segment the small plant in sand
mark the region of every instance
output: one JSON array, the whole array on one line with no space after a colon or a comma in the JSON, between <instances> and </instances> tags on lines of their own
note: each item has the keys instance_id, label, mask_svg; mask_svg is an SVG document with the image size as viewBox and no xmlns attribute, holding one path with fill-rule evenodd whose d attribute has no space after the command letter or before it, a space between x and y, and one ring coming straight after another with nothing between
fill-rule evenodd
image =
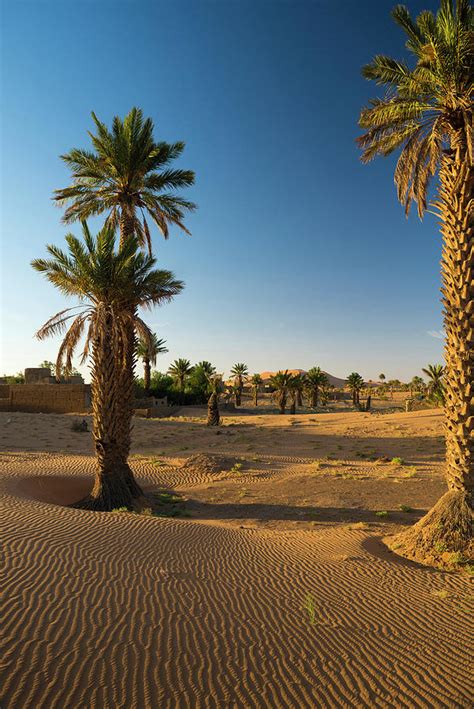
<instances>
[{"instance_id":1,"label":"small plant in sand","mask_svg":"<svg viewBox=\"0 0 474 709\"><path fill-rule=\"evenodd\" d=\"M394 465L400 466L404 465L404 460L400 457L394 457L391 459L391 463Z\"/></svg>"},{"instance_id":2,"label":"small plant in sand","mask_svg":"<svg viewBox=\"0 0 474 709\"><path fill-rule=\"evenodd\" d=\"M413 511L411 507L407 505L402 504L398 506L400 510L401 511L405 513L408 513Z\"/></svg>"},{"instance_id":3,"label":"small plant in sand","mask_svg":"<svg viewBox=\"0 0 474 709\"><path fill-rule=\"evenodd\" d=\"M384 510L379 511L375 512L375 515L380 518L387 518L389 515L388 511Z\"/></svg>"},{"instance_id":4,"label":"small plant in sand","mask_svg":"<svg viewBox=\"0 0 474 709\"><path fill-rule=\"evenodd\" d=\"M244 464L240 463L237 462L231 467L230 472L236 473L240 473Z\"/></svg>"},{"instance_id":5,"label":"small plant in sand","mask_svg":"<svg viewBox=\"0 0 474 709\"><path fill-rule=\"evenodd\" d=\"M305 599L303 607L307 614L309 621L311 625L315 625L317 617L316 604L315 599L313 595L308 593Z\"/></svg>"}]
</instances>

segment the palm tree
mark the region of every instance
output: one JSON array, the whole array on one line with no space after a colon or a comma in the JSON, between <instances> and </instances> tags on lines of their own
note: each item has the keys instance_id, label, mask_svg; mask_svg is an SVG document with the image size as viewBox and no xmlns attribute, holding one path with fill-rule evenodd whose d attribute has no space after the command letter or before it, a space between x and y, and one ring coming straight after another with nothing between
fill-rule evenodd
<instances>
[{"instance_id":1,"label":"palm tree","mask_svg":"<svg viewBox=\"0 0 474 709\"><path fill-rule=\"evenodd\" d=\"M309 398L309 404L311 408L317 408L319 403L319 393L321 387L327 384L328 378L326 374L322 371L320 367L312 367L306 374L305 379L305 383Z\"/></svg>"},{"instance_id":2,"label":"palm tree","mask_svg":"<svg viewBox=\"0 0 474 709\"><path fill-rule=\"evenodd\" d=\"M298 396L298 392L300 391L299 375L291 375L291 379L289 380L287 389L290 397L290 409L289 413L293 416L296 412L296 409Z\"/></svg>"},{"instance_id":3,"label":"palm tree","mask_svg":"<svg viewBox=\"0 0 474 709\"><path fill-rule=\"evenodd\" d=\"M291 382L292 376L286 369L285 372L279 371L270 378L270 385L274 390L276 399L278 403L280 414L285 414L288 393Z\"/></svg>"},{"instance_id":4,"label":"palm tree","mask_svg":"<svg viewBox=\"0 0 474 709\"><path fill-rule=\"evenodd\" d=\"M421 392L424 390L425 384L423 380L420 376L414 376L411 381L410 384L410 393L412 397L414 391L417 392Z\"/></svg>"},{"instance_id":5,"label":"palm tree","mask_svg":"<svg viewBox=\"0 0 474 709\"><path fill-rule=\"evenodd\" d=\"M440 403L444 403L444 367L440 364L429 364L426 368L422 368L423 373L427 376L429 381L428 386L428 390L431 397Z\"/></svg>"},{"instance_id":6,"label":"palm tree","mask_svg":"<svg viewBox=\"0 0 474 709\"><path fill-rule=\"evenodd\" d=\"M147 397L150 392L151 365L156 365L157 355L168 352L165 339L160 338L160 340L154 332L150 341L148 344L145 340L140 339L137 344L136 355L143 361L144 369L144 392Z\"/></svg>"},{"instance_id":7,"label":"palm tree","mask_svg":"<svg viewBox=\"0 0 474 709\"><path fill-rule=\"evenodd\" d=\"M238 363L233 366L231 370L231 374L234 378L234 383L235 405L240 407L241 403L242 394L244 383L244 378L248 376L248 370L247 366L243 363Z\"/></svg>"},{"instance_id":8,"label":"palm tree","mask_svg":"<svg viewBox=\"0 0 474 709\"><path fill-rule=\"evenodd\" d=\"M361 375L353 371L347 378L347 383L352 394L352 398L354 406L358 406L360 402L360 393L364 386L364 381Z\"/></svg>"},{"instance_id":9,"label":"palm tree","mask_svg":"<svg viewBox=\"0 0 474 709\"><path fill-rule=\"evenodd\" d=\"M223 390L222 376L214 373L208 374L208 391L210 395L208 401L208 409L207 426L218 426L220 422L219 403L219 397Z\"/></svg>"},{"instance_id":10,"label":"palm tree","mask_svg":"<svg viewBox=\"0 0 474 709\"><path fill-rule=\"evenodd\" d=\"M185 147L183 142L171 143L155 142L153 135L154 125L150 118L144 119L141 109L134 107L123 120L119 116L114 117L111 130L92 113L97 134L89 133L93 147L92 151L75 148L60 157L72 171L73 182L70 186L55 191L54 200L63 205L67 205L63 219L65 223L86 219L92 216L107 213L107 224L114 227L120 226L121 241L135 235L141 244L151 249L151 235L146 217L147 213L166 239L169 234L169 226L174 225L189 234L184 224L185 214L197 207L174 192L193 185L195 176L193 171L168 167L171 163L181 155Z\"/></svg>"},{"instance_id":11,"label":"palm tree","mask_svg":"<svg viewBox=\"0 0 474 709\"><path fill-rule=\"evenodd\" d=\"M380 373L379 376L379 380L383 383L385 381L386 377L384 373Z\"/></svg>"},{"instance_id":12,"label":"palm tree","mask_svg":"<svg viewBox=\"0 0 474 709\"><path fill-rule=\"evenodd\" d=\"M260 390L263 383L262 376L257 373L252 376L250 380L254 396L254 403L256 408L258 405L258 394Z\"/></svg>"},{"instance_id":13,"label":"palm tree","mask_svg":"<svg viewBox=\"0 0 474 709\"><path fill-rule=\"evenodd\" d=\"M189 359L179 358L174 361L170 366L167 373L172 376L180 392L181 403L184 403L184 394L186 381L193 370Z\"/></svg>"},{"instance_id":14,"label":"palm tree","mask_svg":"<svg viewBox=\"0 0 474 709\"><path fill-rule=\"evenodd\" d=\"M68 375L72 368L72 358L81 338L85 333L85 344L82 354L82 363L91 354L92 366L92 387L93 434L97 459L95 482L91 493L77 506L95 510L108 510L123 506L129 507L143 494L127 462L130 447L131 425L133 410L133 386L126 392L120 391L121 381L119 375L123 360L131 345L135 350L135 332L149 344L153 335L146 325L137 315L131 316L140 307L151 307L170 300L183 289L183 284L168 271L154 269L155 259L139 250L138 240L133 236L117 248L114 229L106 224L94 239L84 221L82 241L70 234L66 236L67 253L54 246L47 246L51 259L35 259L31 264L65 295L79 298L80 305L62 311L49 319L37 333L39 339L67 331L57 355L56 368ZM130 329L133 334L132 344L128 340ZM124 303L131 304L132 308L124 307Z\"/></svg>"},{"instance_id":15,"label":"palm tree","mask_svg":"<svg viewBox=\"0 0 474 709\"><path fill-rule=\"evenodd\" d=\"M364 76L385 87L385 96L361 111L360 124L366 131L359 139L365 163L378 155L387 155L401 147L395 174L398 196L408 214L411 203L416 202L420 218L426 213L429 180L437 174L437 197L432 205L440 220L443 240L442 271L442 292L446 336L445 361L446 468L448 491L431 511L413 528L399 538L407 554L432 555L435 542L451 551L462 551L472 538L474 509L474 459L472 441L474 430L474 406L472 402L472 390L474 378L474 357L472 347L472 304L474 300L474 284L471 252L474 234L474 222L472 204L474 189L473 128L474 10L468 0L441 0L438 14L424 10L414 21L404 6L399 5L392 12L393 18L408 36L407 47L414 59L413 66L379 55L363 70Z\"/></svg>"}]
</instances>

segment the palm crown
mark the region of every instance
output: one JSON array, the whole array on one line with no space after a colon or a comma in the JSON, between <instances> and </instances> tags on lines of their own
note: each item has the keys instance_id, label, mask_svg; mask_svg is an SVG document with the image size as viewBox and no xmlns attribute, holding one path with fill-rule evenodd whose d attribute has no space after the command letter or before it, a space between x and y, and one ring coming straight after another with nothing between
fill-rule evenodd
<instances>
[{"instance_id":1,"label":"palm crown","mask_svg":"<svg viewBox=\"0 0 474 709\"><path fill-rule=\"evenodd\" d=\"M158 338L156 334L152 333L150 340L147 342L146 340L140 339L137 344L136 353L139 358L148 360L151 364L155 365L156 363L157 356L168 352L168 348L166 346L166 341L162 338Z\"/></svg>"},{"instance_id":2,"label":"palm crown","mask_svg":"<svg viewBox=\"0 0 474 709\"><path fill-rule=\"evenodd\" d=\"M72 368L72 357L82 335L87 333L81 361L85 361L89 353L89 345L111 329L103 327L105 321L112 322L112 330L117 352L124 354L128 343L123 333L130 324L146 343L150 343L152 334L148 327L136 313L137 308L154 306L170 300L183 289L183 283L175 279L170 271L154 269L155 258L140 252L137 238L131 238L116 249L115 230L107 225L93 238L87 225L84 221L82 227L83 237L82 241L71 234L67 234L68 253L52 245L47 246L51 259L35 259L32 263L33 268L45 275L47 279L65 295L75 297L81 301L81 305L61 311L47 321L37 333L39 340L68 330L59 350L56 367L61 372L65 360L65 373L69 374ZM124 301L133 305L131 310L123 310Z\"/></svg>"},{"instance_id":3,"label":"palm crown","mask_svg":"<svg viewBox=\"0 0 474 709\"><path fill-rule=\"evenodd\" d=\"M363 75L386 88L385 98L372 100L361 112L360 125L367 131L357 140L363 151L362 159L365 163L378 155L387 155L398 148L402 148L395 173L398 196L408 213L412 201L417 201L418 215L422 216L427 206L427 194L430 178L437 172L445 146L453 148L461 141L465 146L471 162L473 158L472 137L473 47L474 12L468 0L458 0L454 8L452 0L441 0L440 9L436 16L431 11L424 11L413 21L404 5L397 5L392 12L393 19L407 34L406 46L416 60L412 69L404 62L382 55L376 56L371 64L364 67Z\"/></svg>"},{"instance_id":4,"label":"palm crown","mask_svg":"<svg viewBox=\"0 0 474 709\"><path fill-rule=\"evenodd\" d=\"M184 358L179 358L172 363L169 368L168 372L182 388L187 376L192 372L193 368L190 361Z\"/></svg>"},{"instance_id":5,"label":"palm crown","mask_svg":"<svg viewBox=\"0 0 474 709\"><path fill-rule=\"evenodd\" d=\"M114 228L120 223L122 239L134 234L142 245L147 244L151 249L151 235L145 213L149 214L165 238L169 236L169 225L173 224L188 233L183 221L186 213L195 209L195 204L182 198L174 191L194 184L194 172L187 170L169 168L170 163L181 155L184 149L184 143L155 142L153 136L153 123L151 119L144 119L141 109L133 108L123 120L115 116L111 130L92 113L97 133L89 133L94 150L74 149L61 157L72 170L73 183L68 187L55 191L54 199L61 204L68 204L63 220L67 223L107 212L107 223Z\"/></svg>"}]
</instances>

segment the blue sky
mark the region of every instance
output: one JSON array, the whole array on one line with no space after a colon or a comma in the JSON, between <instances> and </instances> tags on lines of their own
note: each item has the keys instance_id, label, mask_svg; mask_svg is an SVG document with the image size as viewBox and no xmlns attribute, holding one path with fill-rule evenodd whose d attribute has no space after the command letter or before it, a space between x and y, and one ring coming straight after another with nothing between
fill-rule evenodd
<instances>
[{"instance_id":1,"label":"blue sky","mask_svg":"<svg viewBox=\"0 0 474 709\"><path fill-rule=\"evenodd\" d=\"M404 38L389 16L393 0L232 1L146 2L65 0L3 1L1 23L2 252L0 374L15 372L56 356L58 340L36 342L34 332L50 315L66 306L63 298L28 265L32 258L44 255L44 243L62 244L66 231L80 231L61 224L61 211L50 201L54 189L69 185L68 171L57 156L73 147L88 147L91 109L105 122L137 105L154 120L157 139L187 142L181 165L196 171L196 185L185 194L200 205L188 222L192 238L174 232L166 243L156 231L153 244L160 263L186 282L186 289L174 302L147 315L149 324L168 341L170 353L158 361L163 371L175 357L210 360L226 373L235 361L245 361L251 371L319 365L338 377L355 370L370 379L385 371L388 378L412 378L426 363L442 361L442 340L429 334L442 330L439 284L440 239L435 218L428 215L422 224L414 212L408 221L397 201L393 180L394 159L379 160L363 167L355 143L359 110L377 91L360 76L360 67L378 53L404 56ZM407 2L413 13L437 7L431 0Z\"/></svg>"}]
</instances>

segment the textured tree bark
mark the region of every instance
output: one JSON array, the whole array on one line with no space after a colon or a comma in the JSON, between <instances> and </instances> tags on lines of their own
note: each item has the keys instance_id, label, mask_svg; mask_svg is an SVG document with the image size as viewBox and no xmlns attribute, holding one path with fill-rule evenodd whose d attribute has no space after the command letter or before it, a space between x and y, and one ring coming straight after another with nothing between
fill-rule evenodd
<instances>
[{"instance_id":1,"label":"textured tree bark","mask_svg":"<svg viewBox=\"0 0 474 709\"><path fill-rule=\"evenodd\" d=\"M257 408L258 404L258 390L256 387L254 390L254 404Z\"/></svg>"},{"instance_id":2,"label":"textured tree bark","mask_svg":"<svg viewBox=\"0 0 474 709\"><path fill-rule=\"evenodd\" d=\"M136 347L136 340L134 328L132 321L124 327L126 342L123 342L124 356L121 362L117 362L117 370L119 374L119 438L118 442L121 448L121 453L125 461L129 458L131 445L132 422L134 407L134 375L136 359L135 351ZM121 208L120 229L120 245L126 244L127 239L132 238L135 232L134 224L135 220L134 212L125 205ZM143 492L135 480L130 468L127 464L124 470L124 476L132 496L137 498L143 495ZM129 304L130 319L136 314L134 306ZM128 304L123 304L125 310Z\"/></svg>"},{"instance_id":3,"label":"textured tree bark","mask_svg":"<svg viewBox=\"0 0 474 709\"><path fill-rule=\"evenodd\" d=\"M286 410L287 396L285 392L280 392L278 396L279 412L279 414L285 414Z\"/></svg>"},{"instance_id":4,"label":"textured tree bark","mask_svg":"<svg viewBox=\"0 0 474 709\"><path fill-rule=\"evenodd\" d=\"M440 172L440 183L436 205L439 212L443 239L443 249L441 265L442 279L442 297L446 336L445 357L445 405L446 471L448 490L428 513L412 527L393 538L393 548L400 548L405 556L428 563L446 563L446 555L450 560L452 552L459 552L467 559L473 558L474 482L474 290L474 180L473 169L461 138L452 140L452 149L443 156Z\"/></svg>"},{"instance_id":5,"label":"textured tree bark","mask_svg":"<svg viewBox=\"0 0 474 709\"><path fill-rule=\"evenodd\" d=\"M144 358L143 362L144 364L144 392L146 396L150 395L151 370L151 367L149 358Z\"/></svg>"},{"instance_id":6,"label":"textured tree bark","mask_svg":"<svg viewBox=\"0 0 474 709\"><path fill-rule=\"evenodd\" d=\"M218 426L220 422L220 417L218 405L218 397L216 393L212 393L208 400L208 409L207 426Z\"/></svg>"},{"instance_id":7,"label":"textured tree bark","mask_svg":"<svg viewBox=\"0 0 474 709\"><path fill-rule=\"evenodd\" d=\"M235 405L237 406L241 406L241 389L239 388L235 390Z\"/></svg>"},{"instance_id":8,"label":"textured tree bark","mask_svg":"<svg viewBox=\"0 0 474 709\"><path fill-rule=\"evenodd\" d=\"M93 435L97 459L94 485L90 494L74 506L86 509L108 511L123 506L132 507L134 497L142 496L142 492L137 484L135 488L129 484L129 478L133 479L121 441L123 423L121 410L120 373L117 368L117 358L113 346L111 315L108 328L93 342L92 357L93 364L91 382L93 421Z\"/></svg>"},{"instance_id":9,"label":"textured tree bark","mask_svg":"<svg viewBox=\"0 0 474 709\"><path fill-rule=\"evenodd\" d=\"M472 508L473 502L474 478L474 258L474 172L462 141L443 157L440 173L439 199L437 203L442 219L443 250L441 266L442 274L442 300L444 308L444 322L446 334L445 359L446 363L445 380L446 454L448 489L464 491Z\"/></svg>"}]
</instances>

